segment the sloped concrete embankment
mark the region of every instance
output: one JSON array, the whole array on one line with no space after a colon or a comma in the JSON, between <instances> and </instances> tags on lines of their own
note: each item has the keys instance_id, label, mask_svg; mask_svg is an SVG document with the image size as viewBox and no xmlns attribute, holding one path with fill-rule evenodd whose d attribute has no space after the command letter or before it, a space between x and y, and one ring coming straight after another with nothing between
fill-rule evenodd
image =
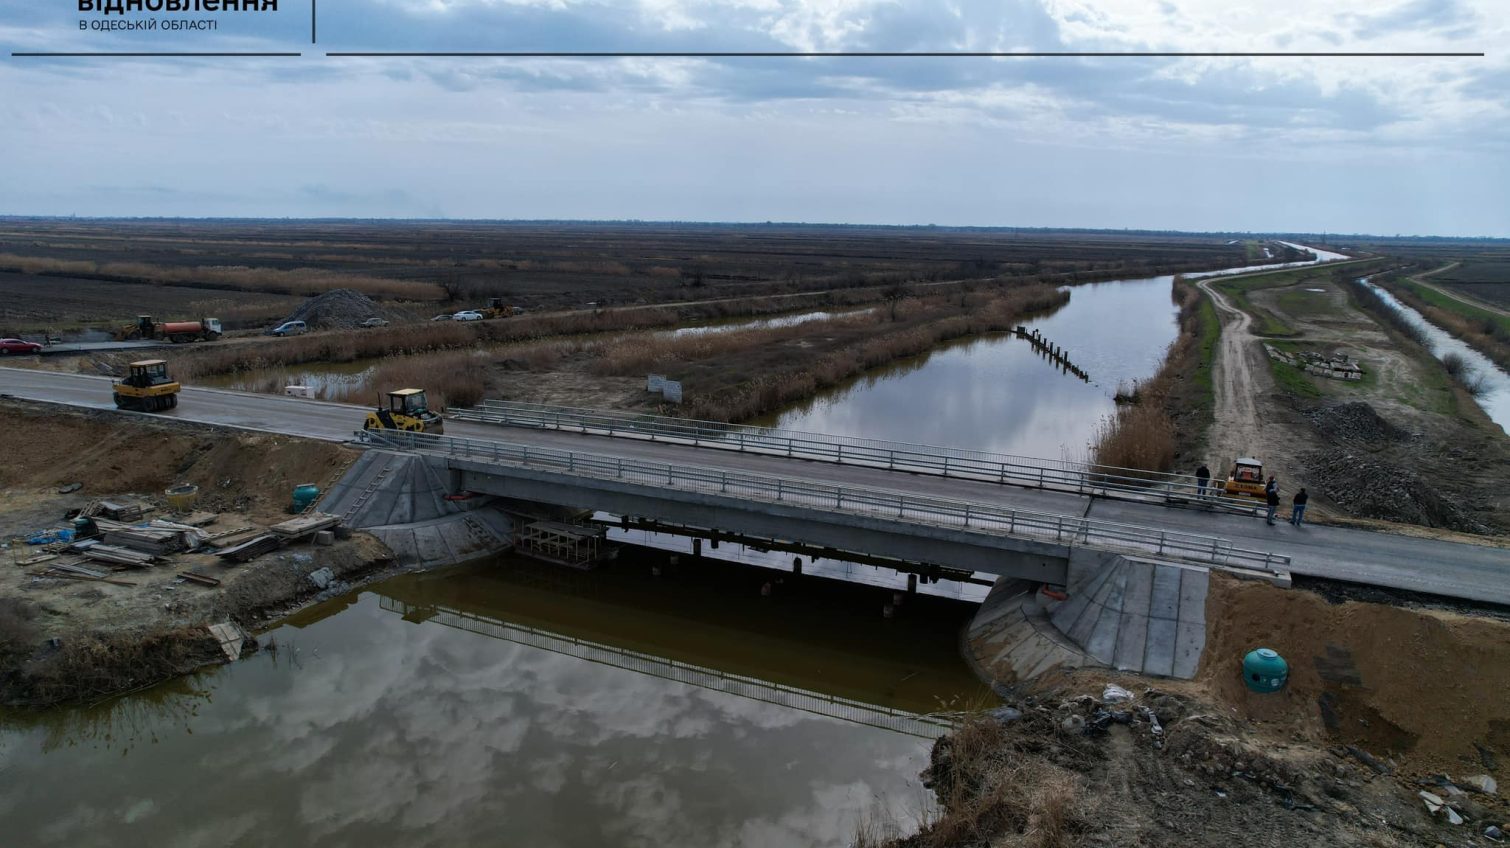
<instances>
[{"instance_id":1,"label":"sloped concrete embankment","mask_svg":"<svg viewBox=\"0 0 1510 848\"><path fill-rule=\"evenodd\" d=\"M966 652L980 675L995 685L1031 679L1051 670L1091 666L1187 680L1195 676L1206 640L1205 606L1210 574L1205 568L1151 562L1114 554L1077 550L1071 554L1067 600L1057 600L1037 592L1037 584L1004 578L996 583L966 632Z\"/></svg>"},{"instance_id":2,"label":"sloped concrete embankment","mask_svg":"<svg viewBox=\"0 0 1510 848\"><path fill-rule=\"evenodd\" d=\"M398 564L413 568L428 568L459 563L504 552L512 548L513 520L493 506L493 499L482 495L455 501L447 487L448 473L427 457L368 449L324 496L317 509L343 517L345 525L374 535L391 550Z\"/></svg>"}]
</instances>

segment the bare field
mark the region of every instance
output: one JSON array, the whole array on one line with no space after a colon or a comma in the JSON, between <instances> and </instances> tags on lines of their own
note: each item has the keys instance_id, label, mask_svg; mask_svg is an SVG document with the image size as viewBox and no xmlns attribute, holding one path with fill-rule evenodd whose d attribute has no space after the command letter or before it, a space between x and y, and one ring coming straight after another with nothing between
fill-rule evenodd
<instances>
[{"instance_id":1,"label":"bare field","mask_svg":"<svg viewBox=\"0 0 1510 848\"><path fill-rule=\"evenodd\" d=\"M208 316L220 317L230 328L265 325L289 313L301 303L303 298L274 294L216 291L188 286L145 284L0 272L0 334L69 330L87 327L107 328L131 322L137 314L149 314L166 321Z\"/></svg>"},{"instance_id":2,"label":"bare field","mask_svg":"<svg viewBox=\"0 0 1510 848\"><path fill-rule=\"evenodd\" d=\"M700 301L970 279L1065 283L1215 268L1244 262L1246 250L1217 236L1031 230L775 225L454 222L77 220L0 218L0 282L27 286L25 313L0 315L10 333L117 316L107 286L129 285L128 293L159 288L139 302L168 317L188 317L192 301L231 297L239 304L271 295L306 295L341 286L392 302L409 302L417 318L481 303L494 295L534 310Z\"/></svg>"}]
</instances>

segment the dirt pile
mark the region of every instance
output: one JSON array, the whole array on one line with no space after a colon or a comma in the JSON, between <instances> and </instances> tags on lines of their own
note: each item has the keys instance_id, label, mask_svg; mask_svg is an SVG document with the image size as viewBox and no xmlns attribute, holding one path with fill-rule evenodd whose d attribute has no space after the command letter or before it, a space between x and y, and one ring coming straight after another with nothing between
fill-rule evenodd
<instances>
[{"instance_id":1,"label":"dirt pile","mask_svg":"<svg viewBox=\"0 0 1510 848\"><path fill-rule=\"evenodd\" d=\"M1356 517L1406 523L1470 533L1486 533L1488 528L1471 517L1454 501L1447 498L1415 472L1381 458L1335 450L1319 450L1302 454L1301 459L1312 494L1322 496Z\"/></svg>"},{"instance_id":2,"label":"dirt pile","mask_svg":"<svg viewBox=\"0 0 1510 848\"><path fill-rule=\"evenodd\" d=\"M1208 635L1198 680L1241 717L1325 744L1352 745L1382 760L1392 760L1402 774L1419 776L1442 771L1459 777L1510 764L1510 681L1510 622L1444 611L1352 602L1333 604L1317 594L1213 575L1207 606ZM1289 661L1290 676L1285 690L1258 696L1245 688L1237 671L1243 654L1259 646L1272 648Z\"/></svg>"},{"instance_id":3,"label":"dirt pile","mask_svg":"<svg viewBox=\"0 0 1510 848\"><path fill-rule=\"evenodd\" d=\"M233 432L167 420L125 420L111 413L43 405L25 406L7 419L6 451L0 453L0 478L9 490L49 490L73 482L83 482L83 493L92 497L131 492L160 496L165 488L185 482L199 486L199 508L248 513L260 519L280 520L295 486L308 482L324 487L353 461L357 453L334 444L275 435Z\"/></svg>"},{"instance_id":4,"label":"dirt pile","mask_svg":"<svg viewBox=\"0 0 1510 848\"><path fill-rule=\"evenodd\" d=\"M285 319L285 321L304 321L311 328L334 329L348 329L356 327L366 320L372 318L382 318L392 320L396 318L363 293L350 289L334 289L307 300Z\"/></svg>"},{"instance_id":5,"label":"dirt pile","mask_svg":"<svg viewBox=\"0 0 1510 848\"><path fill-rule=\"evenodd\" d=\"M1137 678L1123 677L1131 692L1103 692L1109 672L1081 672L996 710L975 716L936 743L923 779L940 804L915 835L884 841L861 833L856 845L901 848L958 848L965 845L1036 846L1220 845L1277 848L1304 845L1412 846L1450 840L1465 833L1427 815L1412 786L1404 786L1350 757L1255 728L1251 722L1189 695L1137 685ZM1489 799L1480 804L1474 822L1496 821L1503 805ZM871 825L871 833L897 830Z\"/></svg>"},{"instance_id":6,"label":"dirt pile","mask_svg":"<svg viewBox=\"0 0 1510 848\"><path fill-rule=\"evenodd\" d=\"M1304 413L1306 418L1324 434L1333 440L1377 446L1406 439L1409 434L1385 420L1367 402L1355 401L1347 403L1315 408Z\"/></svg>"}]
</instances>

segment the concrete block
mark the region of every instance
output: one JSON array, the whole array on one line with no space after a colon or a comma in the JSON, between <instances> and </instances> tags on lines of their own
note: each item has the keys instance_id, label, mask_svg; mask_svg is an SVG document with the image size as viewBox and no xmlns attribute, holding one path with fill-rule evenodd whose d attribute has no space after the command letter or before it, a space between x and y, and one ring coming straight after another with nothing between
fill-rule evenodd
<instances>
[{"instance_id":1,"label":"concrete block","mask_svg":"<svg viewBox=\"0 0 1510 848\"><path fill-rule=\"evenodd\" d=\"M1089 637L1083 645L1086 652L1100 662L1109 664L1113 661L1122 615L1119 609L1105 605Z\"/></svg>"},{"instance_id":2,"label":"concrete block","mask_svg":"<svg viewBox=\"0 0 1510 848\"><path fill-rule=\"evenodd\" d=\"M335 533L330 530L322 530L316 532L313 538L314 545L327 546L333 545L335 540Z\"/></svg>"},{"instance_id":3,"label":"concrete block","mask_svg":"<svg viewBox=\"0 0 1510 848\"><path fill-rule=\"evenodd\" d=\"M1152 589L1154 565L1146 562L1130 562L1125 566L1127 573L1127 581L1121 611L1146 617L1149 611Z\"/></svg>"},{"instance_id":4,"label":"concrete block","mask_svg":"<svg viewBox=\"0 0 1510 848\"><path fill-rule=\"evenodd\" d=\"M1073 626L1065 635L1074 643L1078 645L1085 645L1106 606L1093 600L1081 614Z\"/></svg>"},{"instance_id":5,"label":"concrete block","mask_svg":"<svg viewBox=\"0 0 1510 848\"><path fill-rule=\"evenodd\" d=\"M1172 566L1160 565L1154 569L1149 611L1150 618L1165 619L1172 622L1178 618L1180 595L1181 569Z\"/></svg>"},{"instance_id":6,"label":"concrete block","mask_svg":"<svg viewBox=\"0 0 1510 848\"><path fill-rule=\"evenodd\" d=\"M1135 672L1142 672L1145 655L1149 620L1146 614L1122 612L1117 642L1112 663L1116 668Z\"/></svg>"},{"instance_id":7,"label":"concrete block","mask_svg":"<svg viewBox=\"0 0 1510 848\"><path fill-rule=\"evenodd\" d=\"M1209 584L1209 570L1193 569L1182 569L1180 594L1179 621L1183 623L1188 622L1204 626L1206 601Z\"/></svg>"},{"instance_id":8,"label":"concrete block","mask_svg":"<svg viewBox=\"0 0 1510 848\"><path fill-rule=\"evenodd\" d=\"M1205 624L1182 621L1177 624L1171 676L1183 679L1192 679L1196 674L1203 651L1205 640Z\"/></svg>"},{"instance_id":9,"label":"concrete block","mask_svg":"<svg viewBox=\"0 0 1510 848\"><path fill-rule=\"evenodd\" d=\"M1144 674L1160 676L1173 676L1175 646L1177 635L1177 623L1171 618L1149 618L1148 623L1143 669Z\"/></svg>"}]
</instances>

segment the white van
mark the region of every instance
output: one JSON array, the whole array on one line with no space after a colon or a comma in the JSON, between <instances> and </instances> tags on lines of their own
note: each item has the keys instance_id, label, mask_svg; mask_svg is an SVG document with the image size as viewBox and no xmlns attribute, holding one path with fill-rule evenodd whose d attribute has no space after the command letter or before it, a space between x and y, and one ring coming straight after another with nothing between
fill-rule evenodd
<instances>
[{"instance_id":1,"label":"white van","mask_svg":"<svg viewBox=\"0 0 1510 848\"><path fill-rule=\"evenodd\" d=\"M298 335L307 332L307 326L305 321L288 321L269 331L271 335L283 337L285 336Z\"/></svg>"}]
</instances>

